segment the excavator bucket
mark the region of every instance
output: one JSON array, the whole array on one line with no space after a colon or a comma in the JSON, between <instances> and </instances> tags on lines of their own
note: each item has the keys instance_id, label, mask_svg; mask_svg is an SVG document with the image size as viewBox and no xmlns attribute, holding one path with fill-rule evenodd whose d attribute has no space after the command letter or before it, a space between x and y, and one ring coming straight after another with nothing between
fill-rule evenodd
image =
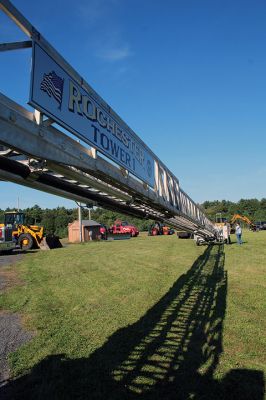
<instances>
[{"instance_id":1,"label":"excavator bucket","mask_svg":"<svg viewBox=\"0 0 266 400\"><path fill-rule=\"evenodd\" d=\"M60 241L58 236L52 235L48 235L44 237L43 238L39 244L39 248L42 250L48 250L52 249L61 248L63 247Z\"/></svg>"}]
</instances>

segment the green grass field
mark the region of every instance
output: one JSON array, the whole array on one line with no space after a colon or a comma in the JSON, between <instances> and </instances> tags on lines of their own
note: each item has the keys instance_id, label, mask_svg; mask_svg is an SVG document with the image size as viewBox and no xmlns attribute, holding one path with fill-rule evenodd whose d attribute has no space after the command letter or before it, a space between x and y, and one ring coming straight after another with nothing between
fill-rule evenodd
<instances>
[{"instance_id":1,"label":"green grass field","mask_svg":"<svg viewBox=\"0 0 266 400\"><path fill-rule=\"evenodd\" d=\"M100 242L72 245L62 249L26 255L21 263L9 268L15 269L23 283L3 294L0 301L0 308L22 314L26 328L36 333L32 341L10 355L10 363L15 380L7 389L11 391L14 399L108 399L112 400L129 399L153 400L176 399L237 399L262 400L264 396L265 350L265 291L266 231L257 233L244 232L244 243L241 247L234 243L230 246L196 246L193 240L180 240L176 236L149 237L145 235L126 241Z\"/></svg>"}]
</instances>

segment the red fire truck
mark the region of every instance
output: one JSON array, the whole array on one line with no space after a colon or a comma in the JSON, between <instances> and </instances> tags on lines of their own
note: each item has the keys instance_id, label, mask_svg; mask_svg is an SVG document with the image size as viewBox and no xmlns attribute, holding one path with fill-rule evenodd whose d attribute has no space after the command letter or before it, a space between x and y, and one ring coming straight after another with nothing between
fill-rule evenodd
<instances>
[{"instance_id":1,"label":"red fire truck","mask_svg":"<svg viewBox=\"0 0 266 400\"><path fill-rule=\"evenodd\" d=\"M112 238L126 238L135 237L139 235L139 231L137 227L131 224L130 224L126 221L116 220L113 225L111 225L109 229L104 225L101 225L100 230L100 234L101 232L102 239Z\"/></svg>"},{"instance_id":2,"label":"red fire truck","mask_svg":"<svg viewBox=\"0 0 266 400\"><path fill-rule=\"evenodd\" d=\"M131 224L130 224L126 221L116 220L113 225L109 228L109 232L112 234L130 234L131 237L135 237L139 235L139 231L137 227Z\"/></svg>"}]
</instances>

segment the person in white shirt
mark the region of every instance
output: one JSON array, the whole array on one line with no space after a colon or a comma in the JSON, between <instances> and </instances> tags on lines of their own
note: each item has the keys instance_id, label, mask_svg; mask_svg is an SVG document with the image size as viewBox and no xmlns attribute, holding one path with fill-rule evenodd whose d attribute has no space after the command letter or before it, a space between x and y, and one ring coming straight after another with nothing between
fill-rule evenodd
<instances>
[{"instance_id":1,"label":"person in white shirt","mask_svg":"<svg viewBox=\"0 0 266 400\"><path fill-rule=\"evenodd\" d=\"M228 244L228 230L227 225L225 222L222 228L223 232L223 237L224 243Z\"/></svg>"},{"instance_id":2,"label":"person in white shirt","mask_svg":"<svg viewBox=\"0 0 266 400\"><path fill-rule=\"evenodd\" d=\"M222 228L223 230L223 239L226 244L231 244L230 232L231 230L230 224L227 222L225 222Z\"/></svg>"},{"instance_id":3,"label":"person in white shirt","mask_svg":"<svg viewBox=\"0 0 266 400\"><path fill-rule=\"evenodd\" d=\"M231 226L229 222L226 222L228 233L228 244L231 244L231 235L230 237L231 233Z\"/></svg>"},{"instance_id":4,"label":"person in white shirt","mask_svg":"<svg viewBox=\"0 0 266 400\"><path fill-rule=\"evenodd\" d=\"M235 229L235 231L237 239L237 242L240 246L243 242L242 241L242 230L241 226L237 223Z\"/></svg>"}]
</instances>

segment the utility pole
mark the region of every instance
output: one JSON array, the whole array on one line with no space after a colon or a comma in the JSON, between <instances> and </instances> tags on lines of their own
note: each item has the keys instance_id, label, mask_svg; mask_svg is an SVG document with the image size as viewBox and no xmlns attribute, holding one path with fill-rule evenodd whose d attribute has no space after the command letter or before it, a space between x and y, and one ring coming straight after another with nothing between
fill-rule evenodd
<instances>
[{"instance_id":1,"label":"utility pole","mask_svg":"<svg viewBox=\"0 0 266 400\"><path fill-rule=\"evenodd\" d=\"M89 204L86 204L87 209L88 207L89 213L89 220L91 220L91 209L93 209L93 204L91 203L87 203Z\"/></svg>"},{"instance_id":2,"label":"utility pole","mask_svg":"<svg viewBox=\"0 0 266 400\"><path fill-rule=\"evenodd\" d=\"M80 202L78 205L78 209L79 225L79 234L80 242L84 241L83 240L82 227L82 207Z\"/></svg>"}]
</instances>

